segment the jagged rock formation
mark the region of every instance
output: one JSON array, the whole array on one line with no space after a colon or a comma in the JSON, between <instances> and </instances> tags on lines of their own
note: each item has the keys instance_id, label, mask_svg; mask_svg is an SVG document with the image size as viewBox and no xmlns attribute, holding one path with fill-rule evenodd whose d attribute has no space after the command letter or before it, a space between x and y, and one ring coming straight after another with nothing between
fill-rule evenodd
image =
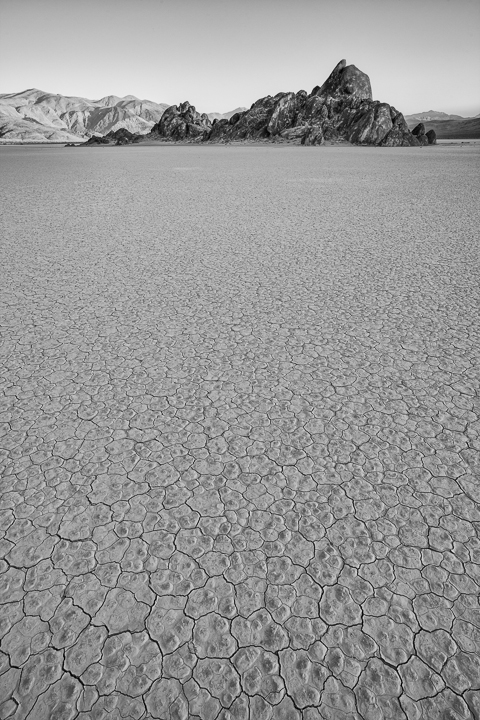
<instances>
[{"instance_id":1,"label":"jagged rock formation","mask_svg":"<svg viewBox=\"0 0 480 720\"><path fill-rule=\"evenodd\" d=\"M142 136L135 134L124 128L120 128L114 131L111 131L104 136L93 136L83 144L84 146L99 145L125 145L139 142Z\"/></svg>"},{"instance_id":2,"label":"jagged rock formation","mask_svg":"<svg viewBox=\"0 0 480 720\"><path fill-rule=\"evenodd\" d=\"M390 105L373 100L369 77L353 65L347 66L343 59L334 69L323 85L315 87L309 95L306 91L281 93L259 99L247 110L233 114L230 118L214 119L212 124L207 115L201 115L188 102L167 109L158 123L146 139L158 138L199 142L223 142L247 140L291 141L307 145L320 145L327 141L347 141L353 144L391 146L417 146L431 142L433 136L410 131L403 115Z\"/></svg>"},{"instance_id":3,"label":"jagged rock formation","mask_svg":"<svg viewBox=\"0 0 480 720\"><path fill-rule=\"evenodd\" d=\"M213 125L209 140L259 139L264 138L294 140L303 144L321 144L327 140L344 140L356 144L395 146L415 146L421 143L409 130L402 114L388 104L373 101L369 77L353 65L347 66L343 59L334 69L323 85L315 87L309 95L304 90L297 93L280 93L275 96L260 99L247 111L231 118L228 122L220 121Z\"/></svg>"},{"instance_id":4,"label":"jagged rock formation","mask_svg":"<svg viewBox=\"0 0 480 720\"><path fill-rule=\"evenodd\" d=\"M211 129L211 122L207 114L200 114L195 108L186 101L177 106L175 105L166 109L158 123L152 129L150 135L173 140L203 140L207 139Z\"/></svg>"}]
</instances>

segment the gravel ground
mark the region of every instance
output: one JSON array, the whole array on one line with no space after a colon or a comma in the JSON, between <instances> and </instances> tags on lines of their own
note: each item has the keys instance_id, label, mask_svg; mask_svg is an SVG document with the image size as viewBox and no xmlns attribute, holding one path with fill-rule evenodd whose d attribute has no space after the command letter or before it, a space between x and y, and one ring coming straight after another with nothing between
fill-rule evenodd
<instances>
[{"instance_id":1,"label":"gravel ground","mask_svg":"<svg viewBox=\"0 0 480 720\"><path fill-rule=\"evenodd\" d=\"M1 492L0 574L0 717L36 720L104 719L309 720L477 719L480 708L479 328L478 147L387 148L211 147L41 148L0 148L1 266L0 431Z\"/></svg>"}]
</instances>

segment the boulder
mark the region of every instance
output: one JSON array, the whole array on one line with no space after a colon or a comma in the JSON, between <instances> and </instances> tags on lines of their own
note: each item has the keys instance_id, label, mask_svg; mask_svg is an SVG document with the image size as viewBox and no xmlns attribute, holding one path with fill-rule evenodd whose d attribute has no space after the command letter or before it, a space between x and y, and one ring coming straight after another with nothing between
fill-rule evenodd
<instances>
[{"instance_id":1,"label":"boulder","mask_svg":"<svg viewBox=\"0 0 480 720\"><path fill-rule=\"evenodd\" d=\"M241 117L243 114L243 112L236 112L238 113L234 113L227 122L231 125L235 125Z\"/></svg>"},{"instance_id":2,"label":"boulder","mask_svg":"<svg viewBox=\"0 0 480 720\"><path fill-rule=\"evenodd\" d=\"M347 131L347 138L351 143L376 145L380 143L390 131L393 126L390 111L390 106L384 103L380 103L376 105L371 105L365 111L361 111L354 116L352 123Z\"/></svg>"},{"instance_id":3,"label":"boulder","mask_svg":"<svg viewBox=\"0 0 480 720\"><path fill-rule=\"evenodd\" d=\"M436 144L436 133L434 129L431 129L425 133L428 140L428 144L431 145Z\"/></svg>"},{"instance_id":4,"label":"boulder","mask_svg":"<svg viewBox=\"0 0 480 720\"><path fill-rule=\"evenodd\" d=\"M423 123L419 123L412 129L412 134L416 136L425 135L425 127Z\"/></svg>"}]
</instances>

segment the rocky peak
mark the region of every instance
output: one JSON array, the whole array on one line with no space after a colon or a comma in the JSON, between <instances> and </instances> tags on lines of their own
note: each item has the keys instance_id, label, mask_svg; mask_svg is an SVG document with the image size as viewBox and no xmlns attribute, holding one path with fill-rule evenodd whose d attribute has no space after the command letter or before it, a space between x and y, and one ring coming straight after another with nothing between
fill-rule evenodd
<instances>
[{"instance_id":1,"label":"rocky peak","mask_svg":"<svg viewBox=\"0 0 480 720\"><path fill-rule=\"evenodd\" d=\"M372 91L369 77L354 65L346 65L346 59L339 62L330 75L321 87L315 87L310 94L326 98L341 99L346 97L361 100L372 100Z\"/></svg>"}]
</instances>

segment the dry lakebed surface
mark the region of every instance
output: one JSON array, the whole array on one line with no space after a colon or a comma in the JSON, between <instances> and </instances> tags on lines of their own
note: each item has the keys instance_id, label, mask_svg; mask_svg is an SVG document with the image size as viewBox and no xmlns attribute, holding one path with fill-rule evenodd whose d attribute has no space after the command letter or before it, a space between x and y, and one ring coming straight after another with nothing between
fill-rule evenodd
<instances>
[{"instance_id":1,"label":"dry lakebed surface","mask_svg":"<svg viewBox=\"0 0 480 720\"><path fill-rule=\"evenodd\" d=\"M0 424L0 718L37 720L301 720L474 720L480 713L480 578L479 265L478 145L413 148L161 145L118 148L0 147L1 267Z\"/></svg>"}]
</instances>

